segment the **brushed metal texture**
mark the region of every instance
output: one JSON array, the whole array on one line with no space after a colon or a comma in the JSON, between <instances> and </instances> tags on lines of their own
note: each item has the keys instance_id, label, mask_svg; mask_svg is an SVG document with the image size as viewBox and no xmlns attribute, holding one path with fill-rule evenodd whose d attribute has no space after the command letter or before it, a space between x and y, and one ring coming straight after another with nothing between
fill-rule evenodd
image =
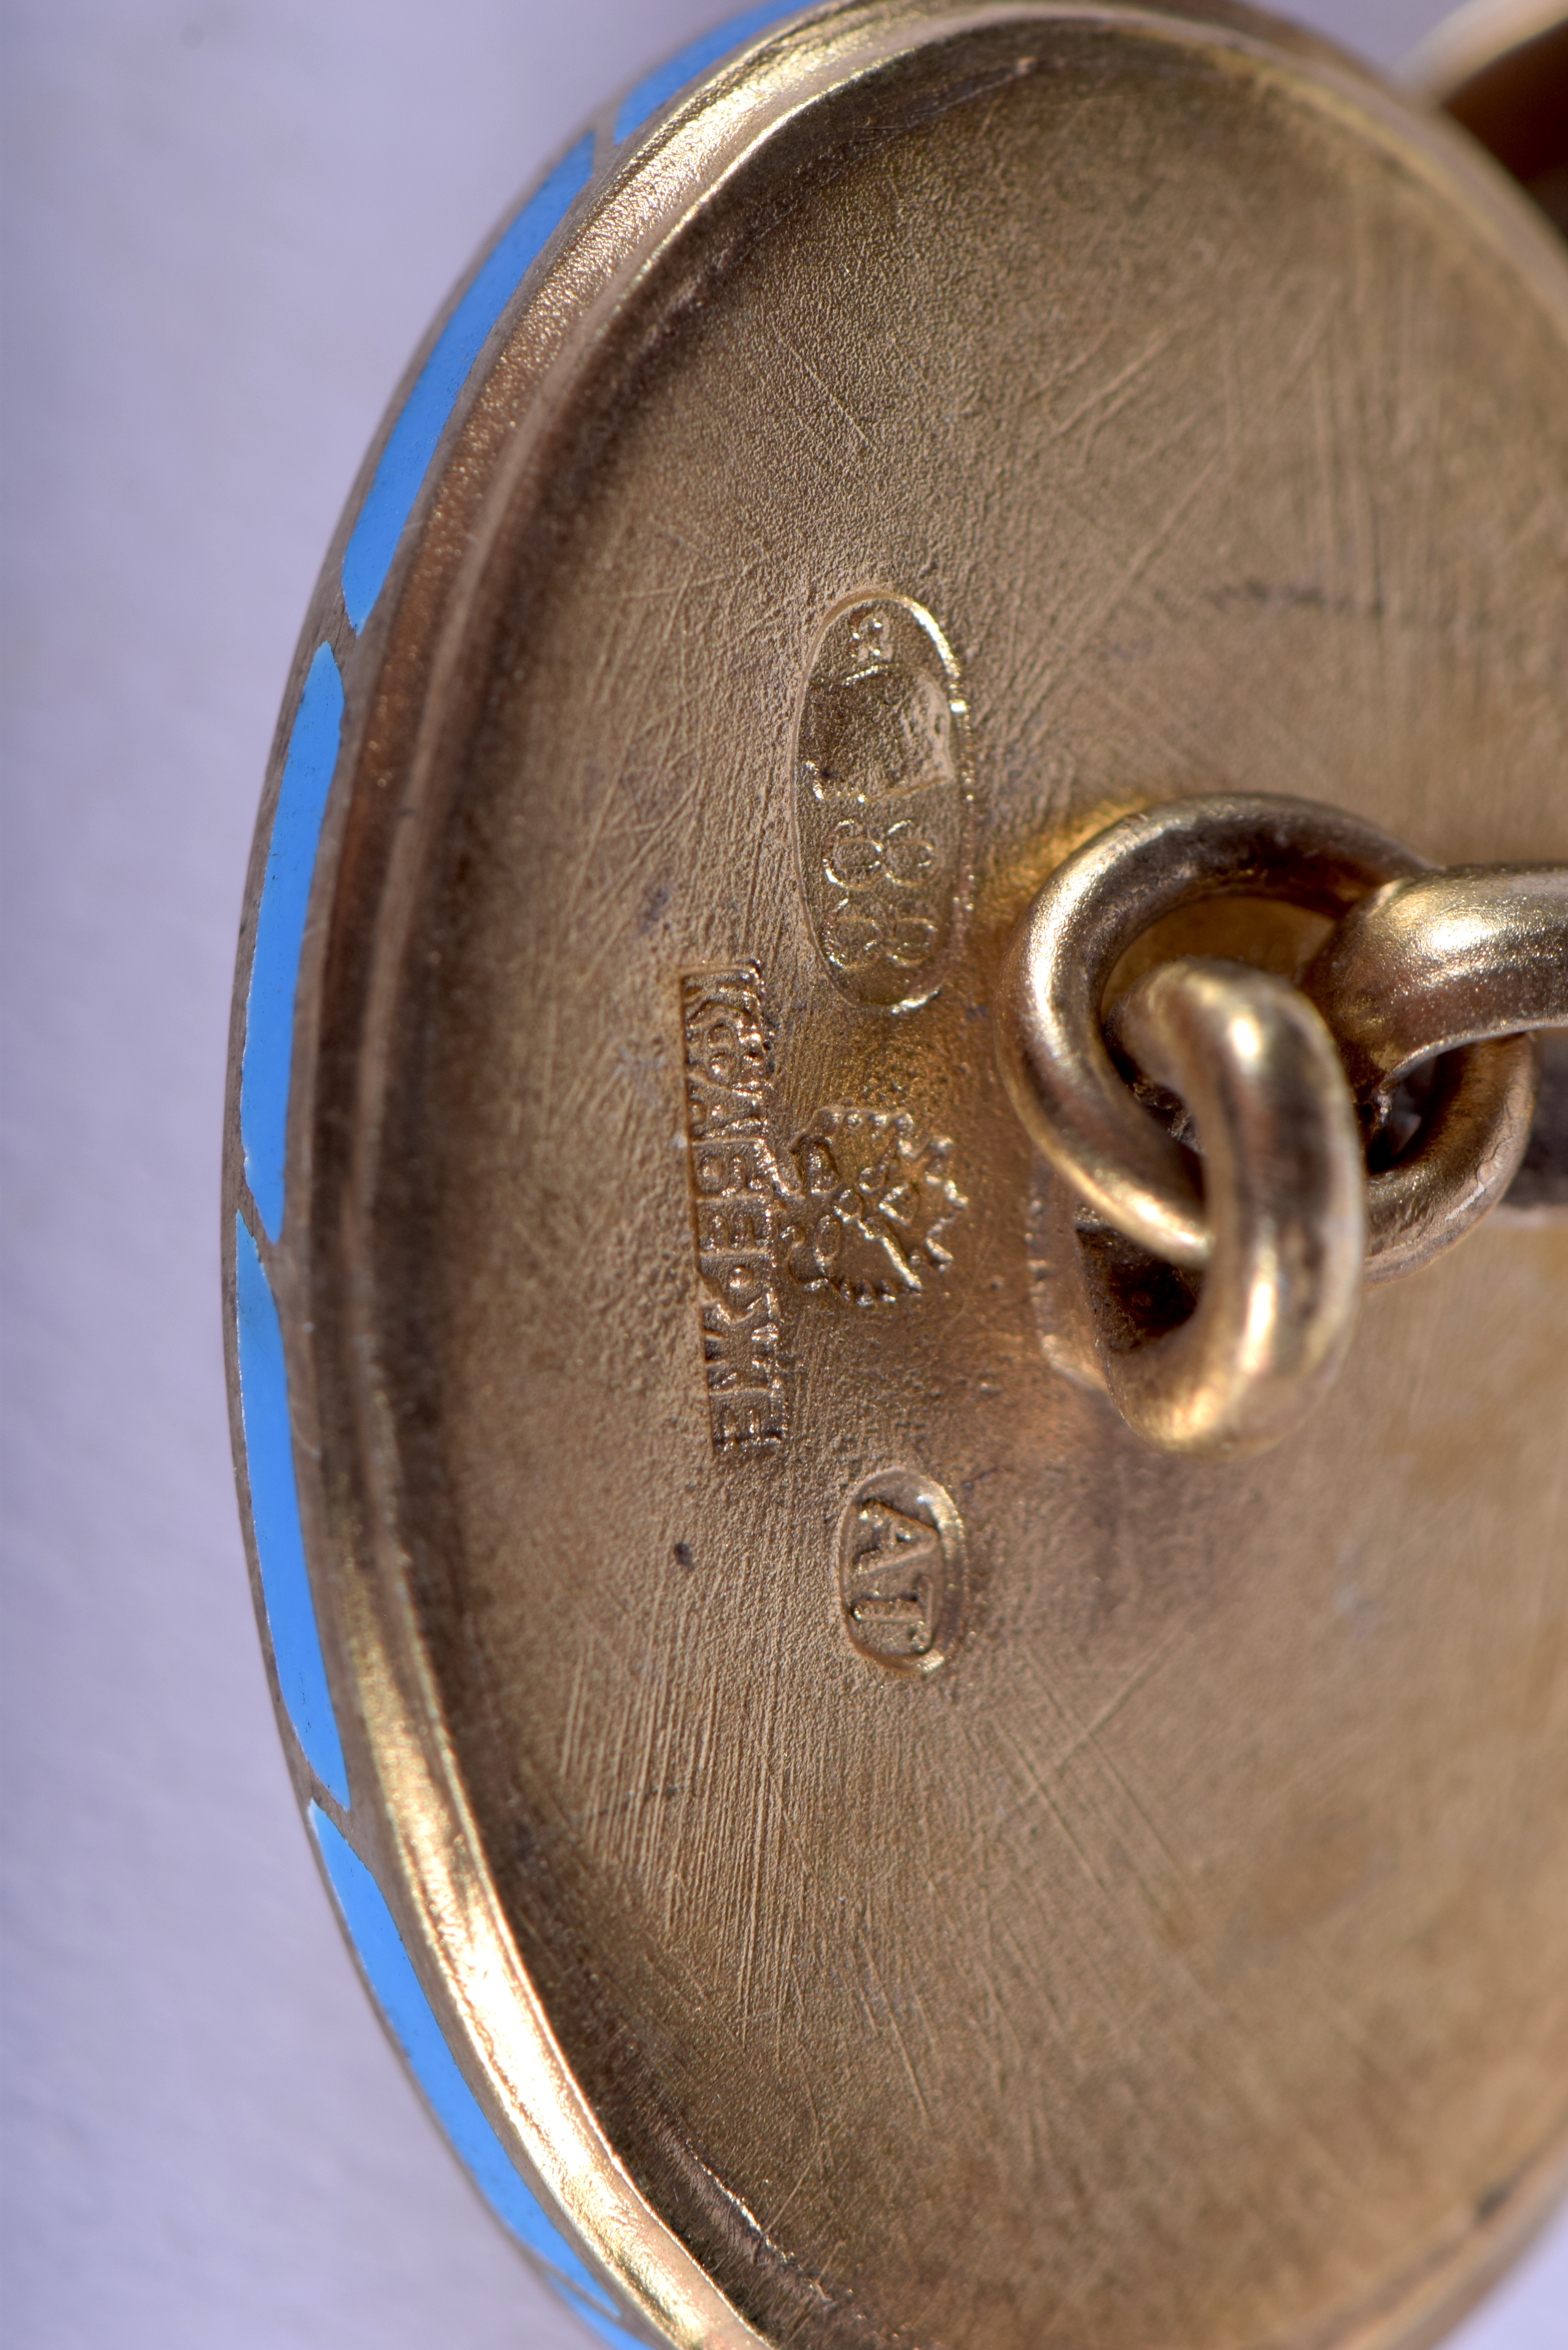
<instances>
[{"instance_id":1,"label":"brushed metal texture","mask_svg":"<svg viewBox=\"0 0 1568 2350\"><path fill-rule=\"evenodd\" d=\"M1568 1616L1561 1217L1495 1219L1415 1283L1369 1293L1343 1377L1310 1425L1261 1461L1198 1463L1152 1455L1042 1349L1028 1236L1038 1170L995 1070L991 1009L1012 925L1064 852L1125 809L1214 790L1326 798L1441 863L1561 858L1568 769L1568 269L1544 227L1450 134L1313 42L1244 11L849 0L786 26L601 164L448 429L376 608L355 635L330 563L306 645L337 645L346 718L298 981L282 1233L265 1256L285 1329L302 1524L353 1800L338 1823L377 1879L483 2110L630 2313L671 2343L938 2350L1323 2350L1428 2341L1532 2226L1561 2178L1568 2078ZM795 847L799 713L834 613L887 597L929 616L966 705L967 908L935 992L906 1008L847 993L825 963ZM702 1061L725 1015L736 1057Z\"/></svg>"}]
</instances>

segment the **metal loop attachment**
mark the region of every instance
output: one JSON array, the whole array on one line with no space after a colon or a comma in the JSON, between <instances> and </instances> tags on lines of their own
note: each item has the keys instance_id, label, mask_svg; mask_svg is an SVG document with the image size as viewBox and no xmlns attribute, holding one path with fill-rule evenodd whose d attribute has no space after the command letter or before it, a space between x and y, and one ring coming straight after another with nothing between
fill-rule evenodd
<instances>
[{"instance_id":1,"label":"metal loop attachment","mask_svg":"<svg viewBox=\"0 0 1568 2350\"><path fill-rule=\"evenodd\" d=\"M1337 1374L1349 1344L1359 1303L1365 1234L1365 1187L1356 1114L1327 1026L1303 995L1278 976L1233 962L1185 959L1165 962L1141 979L1118 1004L1117 1035L1146 1074L1187 1106L1203 1142L1204 1205L1211 1225L1210 1256L1190 1314L1157 1336L1139 1311L1139 1254L1102 1226L1084 1238L1099 1276L1090 1289L1106 1386L1125 1420L1154 1447L1173 1452L1256 1452L1287 1433Z\"/></svg>"},{"instance_id":2,"label":"metal loop attachment","mask_svg":"<svg viewBox=\"0 0 1568 2350\"><path fill-rule=\"evenodd\" d=\"M1468 867L1428 872L1385 886L1363 899L1339 922L1301 982L1330 1025L1375 1149L1387 1130L1396 1088L1423 1064L1468 1045L1464 1059L1438 1071L1420 1146L1370 1175L1367 1279L1378 1282L1415 1269L1450 1245L1502 1198L1517 1170L1527 1142L1536 1081L1536 1052L1526 1033L1568 1021L1568 868Z\"/></svg>"},{"instance_id":3,"label":"metal loop attachment","mask_svg":"<svg viewBox=\"0 0 1568 2350\"><path fill-rule=\"evenodd\" d=\"M1411 1270L1450 1244L1506 1191L1528 1142L1537 1062L1526 1029L1568 1023L1568 868L1431 868L1397 843L1341 812L1297 800L1228 795L1180 802L1118 820L1068 858L1036 896L1016 930L1004 969L997 1045L1002 1075L1028 1132L1081 1203L1075 1220L1101 1378L1129 1424L1162 1450L1210 1452L1264 1450L1306 1415L1345 1357L1361 1284ZM1297 986L1244 965L1185 960L1158 966L1113 1006L1109 1030L1134 1073L1186 1108L1199 1158L1116 1071L1102 1020L1105 994L1120 957L1161 916L1220 895L1281 899L1337 920ZM1392 1126L1397 1088L1438 1055L1417 1132L1402 1149ZM1167 1268L1206 1273L1189 1319L1171 1305L1184 1284Z\"/></svg>"}]
</instances>

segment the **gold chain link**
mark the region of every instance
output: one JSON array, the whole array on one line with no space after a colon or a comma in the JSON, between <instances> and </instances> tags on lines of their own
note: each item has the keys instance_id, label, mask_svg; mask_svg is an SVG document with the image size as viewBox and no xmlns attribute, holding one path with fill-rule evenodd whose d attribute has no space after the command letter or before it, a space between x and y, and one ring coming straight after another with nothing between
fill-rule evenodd
<instances>
[{"instance_id":1,"label":"gold chain link","mask_svg":"<svg viewBox=\"0 0 1568 2350\"><path fill-rule=\"evenodd\" d=\"M997 1046L1003 1079L1031 1138L1077 1198L1078 1259L1102 1380L1128 1424L1158 1449L1196 1453L1257 1452L1300 1423L1336 1372L1349 1343L1362 1284L1409 1272L1457 1241L1507 1190L1527 1145L1538 1066L1529 1031L1568 1025L1568 866L1431 868L1398 844L1341 812L1304 801L1227 795L1181 801L1118 820L1067 858L1035 897L1015 931L1003 975ZM1199 899L1222 896L1278 899L1335 920L1296 984L1241 963L1183 958L1156 966L1102 1016L1116 962L1156 920ZM1396 1090L1430 1063L1433 1077L1415 1132L1404 1142L1392 1131ZM1197 1151L1149 1106L1152 1087L1185 1109ZM1150 1280L1150 1261L1204 1275L1194 1301L1168 1277Z\"/></svg>"}]
</instances>

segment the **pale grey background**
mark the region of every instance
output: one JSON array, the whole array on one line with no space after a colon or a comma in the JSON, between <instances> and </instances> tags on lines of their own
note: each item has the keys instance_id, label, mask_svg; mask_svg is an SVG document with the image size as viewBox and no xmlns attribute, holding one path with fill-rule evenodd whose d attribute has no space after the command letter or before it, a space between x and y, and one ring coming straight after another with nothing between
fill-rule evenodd
<instances>
[{"instance_id":1,"label":"pale grey background","mask_svg":"<svg viewBox=\"0 0 1568 2350\"><path fill-rule=\"evenodd\" d=\"M722 0L13 0L5 26L5 1536L9 1556L1 1809L6 1892L5 2341L28 2350L562 2350L587 2340L524 2271L429 2128L365 2004L318 1885L286 1784L254 1640L228 1465L217 1296L219 1130L233 942L254 806L281 686L322 550L386 396L456 271L518 186L602 95L713 20ZM1568 2342L1568 2229L1562 2230L1461 2336L1466 2350L1556 2350ZM1303 13L1380 60L1393 61L1440 13L1421 0L1320 1Z\"/></svg>"}]
</instances>

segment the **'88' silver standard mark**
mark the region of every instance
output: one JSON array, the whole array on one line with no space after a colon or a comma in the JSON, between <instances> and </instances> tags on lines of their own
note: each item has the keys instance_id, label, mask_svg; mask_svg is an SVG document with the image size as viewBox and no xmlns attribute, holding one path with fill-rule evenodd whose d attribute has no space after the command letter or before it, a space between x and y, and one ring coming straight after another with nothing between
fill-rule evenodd
<instances>
[{"instance_id":1,"label":"'88' silver standard mark","mask_svg":"<svg viewBox=\"0 0 1568 2350\"><path fill-rule=\"evenodd\" d=\"M828 618L810 660L796 737L796 828L802 887L813 930L828 969L846 993L893 1011L913 1008L934 994L961 938L968 885L970 795L968 722L956 660L936 621L920 606L902 597L867 592L847 599Z\"/></svg>"}]
</instances>

